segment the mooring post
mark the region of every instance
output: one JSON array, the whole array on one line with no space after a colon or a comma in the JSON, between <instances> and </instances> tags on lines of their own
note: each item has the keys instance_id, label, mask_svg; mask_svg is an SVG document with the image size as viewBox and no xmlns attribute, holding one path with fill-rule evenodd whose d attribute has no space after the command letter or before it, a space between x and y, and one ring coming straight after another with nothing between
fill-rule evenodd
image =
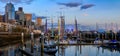
<instances>
[{"instance_id":1,"label":"mooring post","mask_svg":"<svg viewBox=\"0 0 120 56\"><path fill-rule=\"evenodd\" d=\"M34 47L33 49L34 45L34 35L32 31L31 34L31 53L35 52L34 51Z\"/></svg>"},{"instance_id":2,"label":"mooring post","mask_svg":"<svg viewBox=\"0 0 120 56\"><path fill-rule=\"evenodd\" d=\"M22 39L22 49L24 49L24 33L22 31L21 35L22 37L21 41Z\"/></svg>"},{"instance_id":3,"label":"mooring post","mask_svg":"<svg viewBox=\"0 0 120 56\"><path fill-rule=\"evenodd\" d=\"M41 56L44 56L43 51L44 53L44 33L41 33Z\"/></svg>"}]
</instances>

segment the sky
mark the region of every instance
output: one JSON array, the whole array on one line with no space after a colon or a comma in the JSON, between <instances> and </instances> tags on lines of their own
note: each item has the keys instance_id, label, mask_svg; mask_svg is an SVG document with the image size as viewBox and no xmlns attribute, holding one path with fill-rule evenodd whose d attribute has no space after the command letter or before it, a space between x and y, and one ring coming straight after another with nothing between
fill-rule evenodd
<instances>
[{"instance_id":1,"label":"sky","mask_svg":"<svg viewBox=\"0 0 120 56\"><path fill-rule=\"evenodd\" d=\"M73 24L74 22L75 16L78 22L78 24L88 24L103 23L116 23L120 24L120 0L11 0L11 1L14 5L15 6L15 10L19 9L17 8L19 7L23 7L24 12L26 13L30 13L34 14L38 16L45 16L49 17L46 19L52 19L53 17L54 22L57 23L58 19L61 14L65 16L66 24ZM9 0L0 0L0 14L4 14L4 9L6 8L4 8L6 4ZM51 21L49 20L48 20L49 22ZM43 21L45 21L44 19Z\"/></svg>"}]
</instances>

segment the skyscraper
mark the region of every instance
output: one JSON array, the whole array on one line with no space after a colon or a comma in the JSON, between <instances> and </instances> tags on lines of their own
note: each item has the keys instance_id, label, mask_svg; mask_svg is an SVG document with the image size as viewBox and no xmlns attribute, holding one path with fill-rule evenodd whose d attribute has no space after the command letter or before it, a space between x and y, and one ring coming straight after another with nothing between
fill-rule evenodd
<instances>
[{"instance_id":1,"label":"skyscraper","mask_svg":"<svg viewBox=\"0 0 120 56\"><path fill-rule=\"evenodd\" d=\"M21 24L19 25L23 25L24 27L25 23L25 15L23 11L23 8L21 7L19 7L17 12L16 13L16 20Z\"/></svg>"},{"instance_id":2,"label":"skyscraper","mask_svg":"<svg viewBox=\"0 0 120 56\"><path fill-rule=\"evenodd\" d=\"M9 20L14 20L15 18L15 9L13 4L11 3L7 3L5 7L5 22L9 22Z\"/></svg>"}]
</instances>

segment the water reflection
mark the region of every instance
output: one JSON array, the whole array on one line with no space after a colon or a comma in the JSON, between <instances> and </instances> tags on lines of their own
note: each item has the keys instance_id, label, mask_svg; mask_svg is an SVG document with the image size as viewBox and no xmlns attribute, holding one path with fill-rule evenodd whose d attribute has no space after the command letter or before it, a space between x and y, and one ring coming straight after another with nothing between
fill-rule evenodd
<instances>
[{"instance_id":1,"label":"water reflection","mask_svg":"<svg viewBox=\"0 0 120 56\"><path fill-rule=\"evenodd\" d=\"M76 45L78 46L58 46L58 53L57 51L56 56L120 56L120 51L119 50L109 49L98 46L92 45L78 45L80 46Z\"/></svg>"},{"instance_id":2,"label":"water reflection","mask_svg":"<svg viewBox=\"0 0 120 56\"><path fill-rule=\"evenodd\" d=\"M56 56L120 56L120 50L118 49L114 50L116 49L112 49L104 47L93 45L81 45L73 46L69 46L65 45L67 46L57 46L58 50L58 53L57 51ZM12 56L16 55L16 54L15 48L17 47L12 46L5 48L0 48L4 50L2 50L3 52L3 56L7 56L11 55ZM39 54L39 55L36 56L39 56L41 54L39 53L41 52L35 52L35 54ZM17 54L18 56L22 56L18 54Z\"/></svg>"},{"instance_id":3,"label":"water reflection","mask_svg":"<svg viewBox=\"0 0 120 56\"><path fill-rule=\"evenodd\" d=\"M117 49L113 49L105 47L103 47L96 45L77 45L71 46L65 45L63 46L57 46L58 52L57 50L56 56L120 56L120 49L119 48ZM13 56L11 55L15 56L13 55L20 56L21 56L20 53L16 54L16 50L15 49L17 48L16 45L12 45L14 46L9 46L0 48L0 52L1 50L3 52L3 56L7 56L10 55ZM31 45L29 40L27 43L26 41L27 46L26 44L27 50L26 51L30 53L30 47ZM41 48L37 49L39 50L39 52L35 51L37 52L34 51L34 54L37 54L35 55L40 56L41 53L39 49ZM36 42L36 45L40 46L41 45ZM44 56L46 56L45 54Z\"/></svg>"}]
</instances>

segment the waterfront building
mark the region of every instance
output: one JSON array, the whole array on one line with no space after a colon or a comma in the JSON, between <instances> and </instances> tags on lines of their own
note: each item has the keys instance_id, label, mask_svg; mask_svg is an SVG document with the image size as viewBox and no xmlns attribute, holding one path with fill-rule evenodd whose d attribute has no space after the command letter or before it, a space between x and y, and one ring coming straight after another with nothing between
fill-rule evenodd
<instances>
[{"instance_id":1,"label":"waterfront building","mask_svg":"<svg viewBox=\"0 0 120 56\"><path fill-rule=\"evenodd\" d=\"M36 19L35 26L36 31L37 30L41 30L39 31L45 32L47 30L45 29L47 25L46 26L47 22L45 25L42 25L42 18L41 17L37 17Z\"/></svg>"},{"instance_id":2,"label":"waterfront building","mask_svg":"<svg viewBox=\"0 0 120 56\"><path fill-rule=\"evenodd\" d=\"M3 17L4 16L0 15L0 22L3 22Z\"/></svg>"},{"instance_id":3,"label":"waterfront building","mask_svg":"<svg viewBox=\"0 0 120 56\"><path fill-rule=\"evenodd\" d=\"M9 21L10 19L10 21L15 19L15 9L13 4L11 3L7 3L5 7L5 22L8 23Z\"/></svg>"},{"instance_id":4,"label":"waterfront building","mask_svg":"<svg viewBox=\"0 0 120 56\"><path fill-rule=\"evenodd\" d=\"M26 27L30 27L32 22L32 14L28 13L26 14L25 15L25 23Z\"/></svg>"},{"instance_id":5,"label":"waterfront building","mask_svg":"<svg viewBox=\"0 0 120 56\"><path fill-rule=\"evenodd\" d=\"M23 26L25 25L25 16L23 10L23 9L24 8L20 7L19 7L17 12L16 10L16 19L19 24Z\"/></svg>"},{"instance_id":6,"label":"waterfront building","mask_svg":"<svg viewBox=\"0 0 120 56\"><path fill-rule=\"evenodd\" d=\"M40 26L42 25L42 18L41 17L37 17L36 22L37 25Z\"/></svg>"}]
</instances>

